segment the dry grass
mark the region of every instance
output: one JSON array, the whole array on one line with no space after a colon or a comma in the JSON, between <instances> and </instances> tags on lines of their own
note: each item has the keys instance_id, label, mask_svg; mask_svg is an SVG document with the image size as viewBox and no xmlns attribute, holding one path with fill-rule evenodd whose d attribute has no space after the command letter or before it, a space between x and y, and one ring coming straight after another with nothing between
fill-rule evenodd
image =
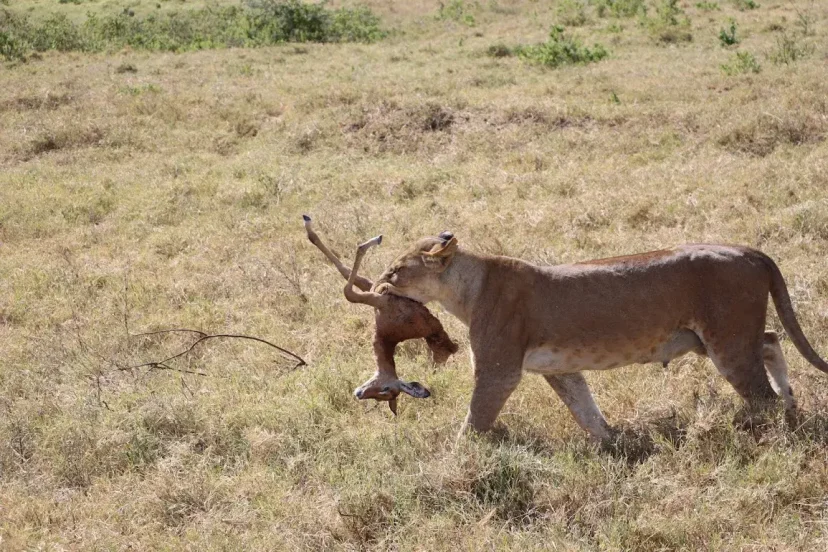
<instances>
[{"instance_id":1,"label":"dry grass","mask_svg":"<svg viewBox=\"0 0 828 552\"><path fill-rule=\"evenodd\" d=\"M437 372L428 366L424 346L405 346L399 356L400 374L426 383L435 395L427 401L403 400L396 420L382 406L356 402L350 392L371 372L371 312L345 303L341 279L305 240L299 214L309 211L334 247L348 257L355 243L382 231L388 240L367 259L365 272L376 274L408 240L450 228L467 247L551 264L697 241L738 242L760 247L777 259L789 283L802 324L817 349L828 355L828 162L825 51L828 11L817 2L761 3L760 9L739 11L729 1L710 12L685 3L693 41L665 47L636 19L599 18L590 6L582 25L570 30L588 44L604 42L612 55L601 63L544 70L510 56L489 57L488 48L544 41L559 11L555 5L514 0L467 5L474 22L437 18L437 2L390 3L368 2L397 33L375 45L289 45L257 50L206 51L179 55L124 51L106 55L57 54L0 68L0 541L5 549L381 549L824 550L828 541L828 387L826 379L784 343L805 424L792 432L776 417L752 433L733 426L740 402L707 361L688 357L669 366L638 366L588 376L608 420L626 429L626 439L616 451L602 451L590 444L543 381L529 375L504 409L500 434L452 446L470 394L471 376L464 350ZM123 373L115 365L154 359L181 346L177 338L128 338L126 334L168 327L189 327L262 336L302 354L311 366L292 372L266 349L247 343L211 344L177 368L205 371L209 378L167 371ZM786 65L770 62L780 29L796 33L797 10L810 12L812 57ZM741 44L763 64L761 73L729 77L719 69L734 53L719 46L717 31L732 17L738 21ZM464 327L438 311L451 334L467 349Z\"/></svg>"}]
</instances>

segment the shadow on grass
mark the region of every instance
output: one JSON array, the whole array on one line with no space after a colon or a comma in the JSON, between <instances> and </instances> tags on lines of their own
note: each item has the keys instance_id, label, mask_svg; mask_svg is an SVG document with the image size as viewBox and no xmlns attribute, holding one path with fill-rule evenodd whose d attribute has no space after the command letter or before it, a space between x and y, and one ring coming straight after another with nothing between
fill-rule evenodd
<instances>
[{"instance_id":1,"label":"shadow on grass","mask_svg":"<svg viewBox=\"0 0 828 552\"><path fill-rule=\"evenodd\" d=\"M821 411L798 412L794 418L789 422L791 440L797 442L804 442L822 445L828 444L828 412Z\"/></svg>"},{"instance_id":2,"label":"shadow on grass","mask_svg":"<svg viewBox=\"0 0 828 552\"><path fill-rule=\"evenodd\" d=\"M686 441L689 426L692 425L692 420L680 420L674 411L665 415L655 415L636 421L635 425L618 427L615 434L611 439L602 442L600 446L601 452L616 458L625 460L628 465L635 465L645 461L666 446L673 449L679 449Z\"/></svg>"},{"instance_id":3,"label":"shadow on grass","mask_svg":"<svg viewBox=\"0 0 828 552\"><path fill-rule=\"evenodd\" d=\"M687 429L693 421L681 421L675 413L669 414L652 416L638 420L632 425L616 428L614 435L609 439L599 443L588 438L583 439L583 444L602 454L608 454L616 458L625 459L629 465L634 465L642 462L666 446L677 449L686 441ZM573 440L579 440L575 435L564 441L552 438L541 431L526 428L512 429L499 423L489 432L481 437L498 444L506 443L522 447L536 454L551 456L563 448L569 448L574 444Z\"/></svg>"},{"instance_id":4,"label":"shadow on grass","mask_svg":"<svg viewBox=\"0 0 828 552\"><path fill-rule=\"evenodd\" d=\"M727 435L734 431L756 445L771 443L828 445L828 412L823 410L799 412L793 418L785 416L780 403L775 402L758 409L751 409L744 405L730 411L732 418L729 422L723 420L706 430L700 427L693 431L693 426L702 422L695 417L680 416L674 411L643 416L633 421L619 424L611 438L599 443L585 438L583 444L601 454L625 461L631 467L644 462L654 455L667 450L678 450L687 443L689 434L701 430L703 435L717 434L713 441L721 440L722 444L729 439ZM566 440L555 439L537 429L521 428L510 428L499 423L492 431L481 437L497 444L506 443L522 447L535 454L552 456L563 448L572 446L576 436ZM724 433L714 431L715 427L728 428Z\"/></svg>"}]
</instances>

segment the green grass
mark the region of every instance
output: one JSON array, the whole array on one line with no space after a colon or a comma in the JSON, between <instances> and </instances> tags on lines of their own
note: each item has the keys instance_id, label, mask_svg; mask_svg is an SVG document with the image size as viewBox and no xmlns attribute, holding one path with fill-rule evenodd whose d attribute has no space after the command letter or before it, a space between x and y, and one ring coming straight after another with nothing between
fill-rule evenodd
<instances>
[{"instance_id":1,"label":"green grass","mask_svg":"<svg viewBox=\"0 0 828 552\"><path fill-rule=\"evenodd\" d=\"M521 46L516 49L517 55L524 60L551 68L569 64L585 64L599 61L610 55L601 44L596 44L591 48L584 46L577 40L566 34L562 26L553 26L546 42L535 45ZM494 54L500 52L495 44ZM492 47L489 50L491 56Z\"/></svg>"},{"instance_id":2,"label":"green grass","mask_svg":"<svg viewBox=\"0 0 828 552\"><path fill-rule=\"evenodd\" d=\"M376 43L309 43L168 53L128 47L102 52L46 52L0 66L0 535L6 549L421 550L824 550L828 482L828 386L825 378L783 341L804 423L793 431L772 411L767 427L748 432L733 425L741 403L708 361L691 356L671 364L638 366L587 375L606 417L626 433L617 450L603 450L589 442L543 380L528 374L505 408L496 435L454 443L472 388L466 328L438 307L433 308L462 349L442 368L431 367L423 344L406 344L397 355L399 373L432 389L430 400L401 399L397 419L382 405L359 402L350 394L372 371L372 312L345 302L341 279L304 237L300 214L313 214L320 233L348 260L359 242L382 232L386 240L365 259L365 273L376 276L410 240L449 229L471 249L554 264L653 249L684 242L731 242L760 247L780 263L805 332L820 352L828 355L828 220L825 193L828 152L824 65L828 18L805 0L741 11L730 1L711 12L680 2L693 41L659 42L639 13L623 18L590 2L584 23L566 32L582 44L605 44L611 55L597 63L538 67L513 54L514 46L545 43L561 12L558 4L527 1L467 3L475 23L438 17L438 2L366 2L390 34ZM299 353L310 365L296 370L266 347L244 342L212 343L172 367L209 374L116 369L163 357L186 345L183 336L128 337L141 332L176 326L260 336ZM19 2L6 6L38 23L59 12L81 25L87 8L102 17L127 4ZM720 48L717 33L732 18L738 23L739 52L751 52L762 70L731 77L721 70L737 53ZM782 32L809 55L776 63ZM204 4L162 2L161 12L198 9ZM142 1L134 6L137 18L156 8ZM807 33L793 23L809 9ZM647 18L659 17L655 3L647 2Z\"/></svg>"},{"instance_id":3,"label":"green grass","mask_svg":"<svg viewBox=\"0 0 828 552\"><path fill-rule=\"evenodd\" d=\"M387 34L380 28L378 19L367 7L329 9L323 4L306 3L299 0L249 0L240 6L216 7L212 6L176 13L150 15L136 18L132 11L103 15L90 13L83 23L75 23L65 14L55 14L38 20L6 10L0 12L0 55L11 61L24 60L31 53L51 50L93 52L128 48L179 52L189 50L236 47L258 47L287 42L376 42Z\"/></svg>"}]
</instances>

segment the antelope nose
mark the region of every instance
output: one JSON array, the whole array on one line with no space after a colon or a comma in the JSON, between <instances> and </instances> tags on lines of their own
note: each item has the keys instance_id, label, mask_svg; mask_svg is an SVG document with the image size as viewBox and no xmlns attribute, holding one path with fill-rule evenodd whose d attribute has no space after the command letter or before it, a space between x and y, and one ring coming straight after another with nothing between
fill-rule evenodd
<instances>
[{"instance_id":1,"label":"antelope nose","mask_svg":"<svg viewBox=\"0 0 828 552\"><path fill-rule=\"evenodd\" d=\"M357 399L362 399L363 391L362 389L358 389L354 391L354 394Z\"/></svg>"}]
</instances>

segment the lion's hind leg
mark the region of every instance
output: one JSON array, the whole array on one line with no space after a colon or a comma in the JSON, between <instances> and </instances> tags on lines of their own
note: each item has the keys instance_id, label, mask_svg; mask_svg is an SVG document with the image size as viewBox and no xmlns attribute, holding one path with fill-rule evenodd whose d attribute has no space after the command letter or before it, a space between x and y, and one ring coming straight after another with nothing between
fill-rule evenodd
<instances>
[{"instance_id":1,"label":"lion's hind leg","mask_svg":"<svg viewBox=\"0 0 828 552\"><path fill-rule=\"evenodd\" d=\"M708 354L718 371L733 387L746 403L746 407L735 417L734 422L744 429L754 429L767 424L765 413L778 398L770 383L763 359L763 330L756 332L737 334L725 334L719 339L709 333L702 333L702 339Z\"/></svg>"},{"instance_id":2,"label":"lion's hind leg","mask_svg":"<svg viewBox=\"0 0 828 552\"><path fill-rule=\"evenodd\" d=\"M602 441L612 437L612 430L595 402L584 376L580 373L551 375L543 376L568 408L580 427L586 431L593 437Z\"/></svg>"},{"instance_id":3,"label":"lion's hind leg","mask_svg":"<svg viewBox=\"0 0 828 552\"><path fill-rule=\"evenodd\" d=\"M775 392L783 398L786 416L790 420L795 415L797 407L795 399L788 378L788 367L783 355L780 343L776 332L769 331L764 333L763 348L763 359L765 367L770 377L770 382Z\"/></svg>"},{"instance_id":4,"label":"lion's hind leg","mask_svg":"<svg viewBox=\"0 0 828 552\"><path fill-rule=\"evenodd\" d=\"M776 395L770 383L763 360L763 349L762 334L756 339L735 339L729 336L719 341L703 336L704 345L708 355L721 375L729 382L743 399L753 406L757 406L770 399L775 399Z\"/></svg>"}]
</instances>

